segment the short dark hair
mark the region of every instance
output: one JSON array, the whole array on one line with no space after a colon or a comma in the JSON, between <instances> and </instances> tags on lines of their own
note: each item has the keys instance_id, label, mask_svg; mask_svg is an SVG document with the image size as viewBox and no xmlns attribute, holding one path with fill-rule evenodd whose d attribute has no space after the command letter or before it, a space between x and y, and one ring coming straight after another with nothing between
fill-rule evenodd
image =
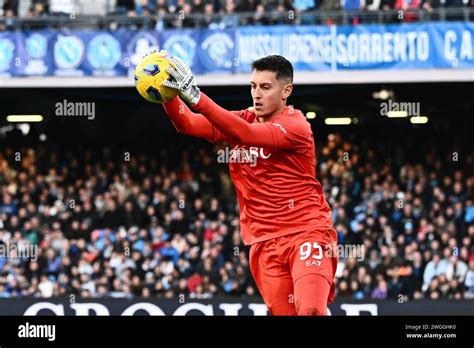
<instances>
[{"instance_id":1,"label":"short dark hair","mask_svg":"<svg viewBox=\"0 0 474 348\"><path fill-rule=\"evenodd\" d=\"M288 61L285 57L278 55L271 55L264 57L254 61L252 64L252 71L256 70L259 71L263 71L267 70L269 71L276 72L276 79L288 78L292 84L293 82L293 67L290 61Z\"/></svg>"}]
</instances>

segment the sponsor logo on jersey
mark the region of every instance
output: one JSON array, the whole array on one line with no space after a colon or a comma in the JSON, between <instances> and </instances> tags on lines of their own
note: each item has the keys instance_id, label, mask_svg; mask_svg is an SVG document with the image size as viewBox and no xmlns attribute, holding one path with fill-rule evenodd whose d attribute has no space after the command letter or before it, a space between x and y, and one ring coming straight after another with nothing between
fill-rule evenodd
<instances>
[{"instance_id":1,"label":"sponsor logo on jersey","mask_svg":"<svg viewBox=\"0 0 474 348\"><path fill-rule=\"evenodd\" d=\"M266 154L264 148L254 147L250 147L248 148L236 146L233 150L234 152L238 152L242 153L250 158L255 157L253 158L257 158L268 159L271 155L271 153Z\"/></svg>"}]
</instances>

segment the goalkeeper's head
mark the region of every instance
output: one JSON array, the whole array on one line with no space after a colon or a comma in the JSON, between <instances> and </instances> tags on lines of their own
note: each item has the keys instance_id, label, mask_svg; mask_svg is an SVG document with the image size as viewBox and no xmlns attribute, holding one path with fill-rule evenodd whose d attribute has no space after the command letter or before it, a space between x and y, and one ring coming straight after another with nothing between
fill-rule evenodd
<instances>
[{"instance_id":1,"label":"goalkeeper's head","mask_svg":"<svg viewBox=\"0 0 474 348\"><path fill-rule=\"evenodd\" d=\"M271 55L254 61L252 65L251 92L253 100L253 104L257 116L262 120L269 120L282 112L286 105L287 100L293 89L293 68L291 63L284 57L277 55Z\"/></svg>"}]
</instances>

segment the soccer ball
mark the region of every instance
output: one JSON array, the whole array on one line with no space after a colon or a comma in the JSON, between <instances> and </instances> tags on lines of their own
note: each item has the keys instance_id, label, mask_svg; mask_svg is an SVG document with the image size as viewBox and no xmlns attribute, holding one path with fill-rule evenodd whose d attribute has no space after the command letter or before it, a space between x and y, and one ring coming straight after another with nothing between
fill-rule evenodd
<instances>
[{"instance_id":1,"label":"soccer ball","mask_svg":"<svg viewBox=\"0 0 474 348\"><path fill-rule=\"evenodd\" d=\"M163 81L167 80L175 82L175 79L165 70L170 64L168 60L169 54L165 51L158 52L154 51L144 57L140 63L137 66L135 70L135 86L141 96L147 100L154 103L161 103L168 102L180 92L162 85Z\"/></svg>"}]
</instances>

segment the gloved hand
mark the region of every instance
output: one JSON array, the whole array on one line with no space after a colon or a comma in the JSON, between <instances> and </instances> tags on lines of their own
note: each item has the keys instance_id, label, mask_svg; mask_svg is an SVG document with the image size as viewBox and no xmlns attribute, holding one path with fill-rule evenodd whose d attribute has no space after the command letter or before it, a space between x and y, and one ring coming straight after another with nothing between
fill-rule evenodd
<instances>
[{"instance_id":1,"label":"gloved hand","mask_svg":"<svg viewBox=\"0 0 474 348\"><path fill-rule=\"evenodd\" d=\"M169 88L175 89L179 91L182 99L192 106L195 106L198 102L200 98L200 91L197 85L191 70L187 64L179 58L175 56L169 57L170 66L167 67L166 70L177 82L167 80L163 82L163 85Z\"/></svg>"}]
</instances>

